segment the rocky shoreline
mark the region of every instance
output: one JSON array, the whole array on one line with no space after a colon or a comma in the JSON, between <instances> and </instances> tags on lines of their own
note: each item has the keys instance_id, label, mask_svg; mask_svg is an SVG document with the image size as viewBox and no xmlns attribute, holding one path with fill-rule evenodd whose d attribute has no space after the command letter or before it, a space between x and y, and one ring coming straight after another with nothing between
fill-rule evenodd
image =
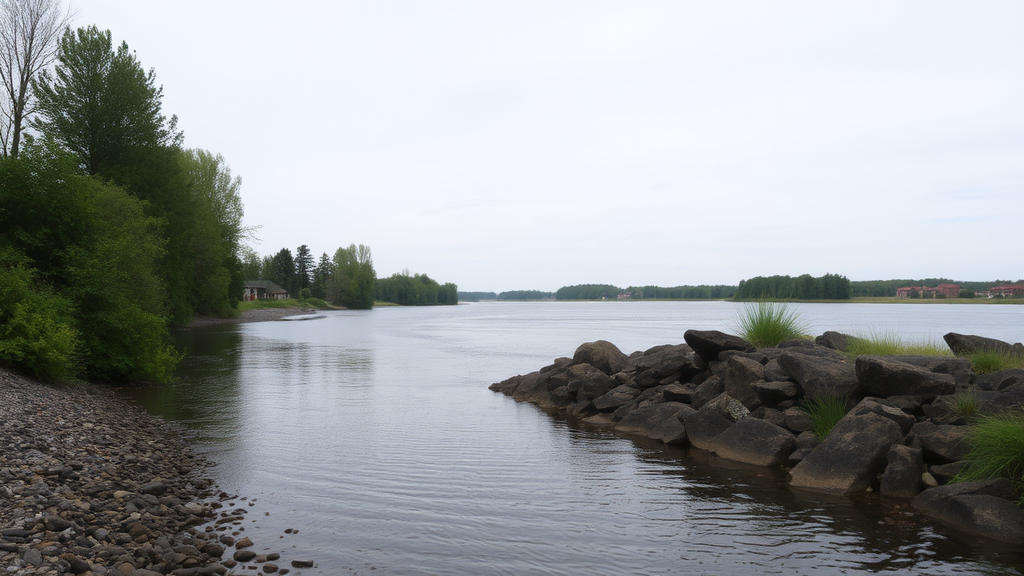
<instances>
[{"instance_id":1,"label":"rocky shoreline","mask_svg":"<svg viewBox=\"0 0 1024 576\"><path fill-rule=\"evenodd\" d=\"M960 357L976 350L996 350L1024 356L1024 345L952 333L943 337L956 356L861 356L851 360L843 351L849 336L829 331L814 340L791 340L774 347L757 349L741 338L720 332L687 330L684 335L685 344L660 346L626 356L613 344L602 340L581 345L571 358L560 358L538 371L490 385L490 389L597 426L660 441L668 445L691 446L729 460L757 466L789 468L788 483L793 489L848 494L873 490L895 505L911 504L913 510L973 536L1017 547L1024 545L1024 511L1014 503L1014 488L1006 478L974 482L950 483L967 462L969 419L958 407L959 397L968 394L979 415L1024 409L1024 370L1014 369L988 374L973 374L969 360ZM846 413L822 441L814 435L811 416L800 406L803 401L837 397L846 403Z\"/></svg>"},{"instance_id":2,"label":"rocky shoreline","mask_svg":"<svg viewBox=\"0 0 1024 576\"><path fill-rule=\"evenodd\" d=\"M208 464L191 450L186 434L118 396L110 388L83 383L49 386L0 369L0 569L13 576L74 574L132 576L195 576L238 572L287 574L289 569L276 566L280 554L256 553L241 524L253 502L218 491L203 471ZM313 567L311 560L291 560L294 568Z\"/></svg>"}]
</instances>

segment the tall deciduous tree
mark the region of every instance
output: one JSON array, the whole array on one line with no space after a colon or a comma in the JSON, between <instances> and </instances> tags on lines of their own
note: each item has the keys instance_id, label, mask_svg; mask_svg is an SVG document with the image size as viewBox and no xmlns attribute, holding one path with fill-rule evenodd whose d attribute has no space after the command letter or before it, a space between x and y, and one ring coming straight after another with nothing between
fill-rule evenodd
<instances>
[{"instance_id":1,"label":"tall deciduous tree","mask_svg":"<svg viewBox=\"0 0 1024 576\"><path fill-rule=\"evenodd\" d=\"M373 307L376 293L376 276L369 247L361 244L357 246L353 244L346 248L339 248L336 252L334 258L335 271L331 283L331 288L328 293L334 303L352 309L369 309Z\"/></svg>"},{"instance_id":2,"label":"tall deciduous tree","mask_svg":"<svg viewBox=\"0 0 1024 576\"><path fill-rule=\"evenodd\" d=\"M70 18L70 12L64 9L60 0L2 0L0 4L0 81L3 91L0 101L0 144L4 156L18 157L22 134L33 111L31 82L56 59L58 48L58 42Z\"/></svg>"}]
</instances>

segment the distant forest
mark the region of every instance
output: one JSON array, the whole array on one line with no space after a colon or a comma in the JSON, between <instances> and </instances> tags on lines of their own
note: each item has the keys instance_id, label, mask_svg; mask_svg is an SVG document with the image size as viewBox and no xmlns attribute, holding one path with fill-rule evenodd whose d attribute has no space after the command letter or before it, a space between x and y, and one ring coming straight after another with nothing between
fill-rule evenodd
<instances>
[{"instance_id":1,"label":"distant forest","mask_svg":"<svg viewBox=\"0 0 1024 576\"><path fill-rule=\"evenodd\" d=\"M485 300L537 300L554 298L558 300L591 300L714 299L744 299L769 298L803 300L846 300L856 297L895 297L897 288L908 286L937 286L941 284L957 284L966 298L978 291L986 291L994 286L1019 283L1024 281L997 280L984 282L972 281L956 281L943 278L878 280L874 281L851 281L842 275L832 274L816 277L805 274L795 277L779 275L766 277L760 276L741 281L739 285L688 285L672 287L647 286L622 288L604 284L584 284L561 287L554 293L535 290L518 290L498 293L492 292L458 292L459 300L470 302Z\"/></svg>"}]
</instances>

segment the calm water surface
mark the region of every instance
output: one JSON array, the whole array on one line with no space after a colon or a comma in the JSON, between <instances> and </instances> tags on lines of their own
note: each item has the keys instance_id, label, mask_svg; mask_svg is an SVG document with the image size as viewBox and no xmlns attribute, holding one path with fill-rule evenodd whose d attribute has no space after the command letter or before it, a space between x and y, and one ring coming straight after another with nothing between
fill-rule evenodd
<instances>
[{"instance_id":1,"label":"calm water surface","mask_svg":"<svg viewBox=\"0 0 1024 576\"><path fill-rule=\"evenodd\" d=\"M807 573L962 574L1020 574L1024 553L962 537L895 507L866 498L837 498L789 490L783 472L728 463L702 452L666 448L579 425L487 390L488 384L537 369L595 339L608 339L627 353L666 343L680 343L685 329L730 329L743 305L723 302L639 303L480 303L454 307L404 308L329 312L324 319L223 326L182 332L180 345L189 353L176 386L138 391L138 397L151 411L182 422L196 432L201 448L216 465L210 471L223 489L256 499L244 531L260 548L283 553L282 561L306 557L319 563L306 574L803 574ZM945 332L973 333L1015 342L1024 340L1024 306L808 304L795 307L816 335L828 329L857 333L896 332L910 339L939 341Z\"/></svg>"}]
</instances>

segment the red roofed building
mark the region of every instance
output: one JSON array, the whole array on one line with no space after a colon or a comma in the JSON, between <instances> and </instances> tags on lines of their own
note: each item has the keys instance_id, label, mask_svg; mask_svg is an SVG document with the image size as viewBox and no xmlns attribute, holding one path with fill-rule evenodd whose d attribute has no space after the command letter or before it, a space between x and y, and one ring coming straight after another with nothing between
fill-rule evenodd
<instances>
[{"instance_id":1,"label":"red roofed building","mask_svg":"<svg viewBox=\"0 0 1024 576\"><path fill-rule=\"evenodd\" d=\"M901 287L896 289L896 298L936 298L940 297L947 298L959 298L959 286L954 284L941 284L936 287L914 286Z\"/></svg>"},{"instance_id":2,"label":"red roofed building","mask_svg":"<svg viewBox=\"0 0 1024 576\"><path fill-rule=\"evenodd\" d=\"M1024 284L1015 284L1013 285L1007 285L994 287L989 290L990 297L1024 297Z\"/></svg>"}]
</instances>

